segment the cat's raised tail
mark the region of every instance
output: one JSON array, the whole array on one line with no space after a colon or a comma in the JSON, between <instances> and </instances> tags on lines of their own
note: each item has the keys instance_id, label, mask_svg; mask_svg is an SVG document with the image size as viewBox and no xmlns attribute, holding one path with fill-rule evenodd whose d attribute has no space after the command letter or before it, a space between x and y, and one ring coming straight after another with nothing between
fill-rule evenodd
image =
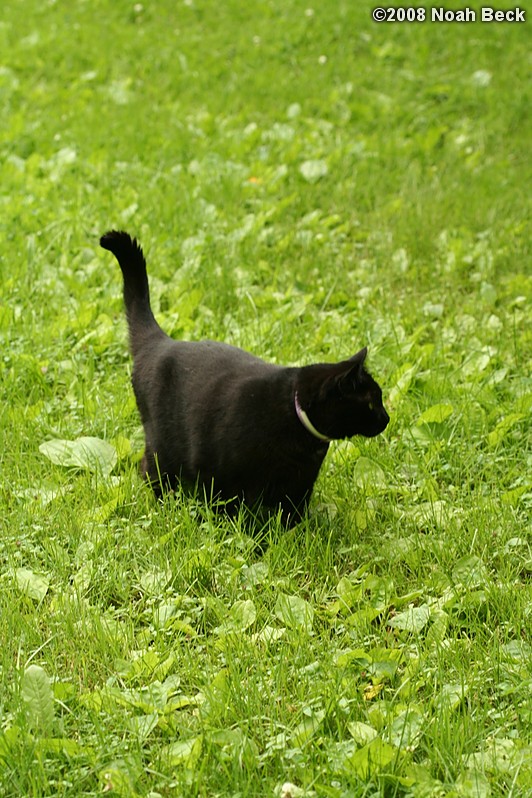
<instances>
[{"instance_id":1,"label":"cat's raised tail","mask_svg":"<svg viewBox=\"0 0 532 798\"><path fill-rule=\"evenodd\" d=\"M123 291L130 336L130 341L133 352L137 349L140 341L149 329L161 331L151 311L146 263L142 249L137 240L125 232L112 230L104 234L100 239L100 245L114 254L117 259L123 275Z\"/></svg>"}]
</instances>

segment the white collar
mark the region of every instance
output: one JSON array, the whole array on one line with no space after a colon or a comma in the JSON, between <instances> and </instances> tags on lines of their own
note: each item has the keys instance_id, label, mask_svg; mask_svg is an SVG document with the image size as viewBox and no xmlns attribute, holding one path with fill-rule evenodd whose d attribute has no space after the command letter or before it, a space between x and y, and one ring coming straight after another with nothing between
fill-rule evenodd
<instances>
[{"instance_id":1,"label":"white collar","mask_svg":"<svg viewBox=\"0 0 532 798\"><path fill-rule=\"evenodd\" d=\"M297 392L296 391L294 399L296 413L299 420L309 433L311 433L314 437L323 442L330 442L332 439L318 431L311 422L307 414L303 409L300 404Z\"/></svg>"}]
</instances>

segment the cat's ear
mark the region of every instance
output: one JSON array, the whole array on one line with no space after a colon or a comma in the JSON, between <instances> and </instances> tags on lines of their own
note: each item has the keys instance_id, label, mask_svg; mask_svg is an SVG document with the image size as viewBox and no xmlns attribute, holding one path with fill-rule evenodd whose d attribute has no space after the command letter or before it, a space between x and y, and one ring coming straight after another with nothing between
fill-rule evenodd
<instances>
[{"instance_id":1,"label":"cat's ear","mask_svg":"<svg viewBox=\"0 0 532 798\"><path fill-rule=\"evenodd\" d=\"M358 366L360 368L362 367L366 358L367 354L367 347L360 350L348 360L348 362Z\"/></svg>"},{"instance_id":2,"label":"cat's ear","mask_svg":"<svg viewBox=\"0 0 532 798\"><path fill-rule=\"evenodd\" d=\"M345 396L351 395L356 391L358 382L361 376L364 372L364 364L367 354L367 348L366 346L345 362L346 369L338 376L337 384L341 394Z\"/></svg>"}]
</instances>

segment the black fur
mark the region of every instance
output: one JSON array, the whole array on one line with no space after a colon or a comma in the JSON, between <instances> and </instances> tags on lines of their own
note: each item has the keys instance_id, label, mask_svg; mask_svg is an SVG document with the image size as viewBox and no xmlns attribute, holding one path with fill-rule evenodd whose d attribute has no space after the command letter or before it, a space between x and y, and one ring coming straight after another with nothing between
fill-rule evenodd
<instances>
[{"instance_id":1,"label":"black fur","mask_svg":"<svg viewBox=\"0 0 532 798\"><path fill-rule=\"evenodd\" d=\"M125 302L133 364L132 382L145 433L145 451L142 463L143 474L157 494L178 484L197 485L234 507L242 501L251 506L260 504L274 508L281 506L285 523L296 524L305 510L329 444L308 431L296 412L296 397L315 429L332 440L361 435L371 438L384 430L390 419L382 403L381 389L364 367L367 350L362 349L350 359L334 364L322 363L298 368L272 365L238 348L214 341L189 342L175 341L162 332L151 311L145 259L137 241L124 232L110 231L99 242L116 256L123 274Z\"/></svg>"}]
</instances>

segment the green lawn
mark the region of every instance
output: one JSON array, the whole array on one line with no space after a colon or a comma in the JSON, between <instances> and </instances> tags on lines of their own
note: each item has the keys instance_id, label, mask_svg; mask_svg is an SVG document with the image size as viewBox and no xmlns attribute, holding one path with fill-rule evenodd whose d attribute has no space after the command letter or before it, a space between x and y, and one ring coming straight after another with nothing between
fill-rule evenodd
<instances>
[{"instance_id":1,"label":"green lawn","mask_svg":"<svg viewBox=\"0 0 532 798\"><path fill-rule=\"evenodd\" d=\"M530 24L374 24L367 0L216 2L197 0L146 2L5 0L0 21L0 291L0 468L0 798L115 795L125 798L185 796L524 798L532 794L531 320L530 198ZM257 532L267 545L261 550L243 518L227 519L185 496L157 504L137 474L143 437L132 393L119 268L97 240L111 226L139 236L148 258L154 309L163 327L176 337L221 339L286 365L343 359L368 344L370 368L382 387L392 421L382 437L332 444L305 522L286 533L275 517Z\"/></svg>"}]
</instances>

